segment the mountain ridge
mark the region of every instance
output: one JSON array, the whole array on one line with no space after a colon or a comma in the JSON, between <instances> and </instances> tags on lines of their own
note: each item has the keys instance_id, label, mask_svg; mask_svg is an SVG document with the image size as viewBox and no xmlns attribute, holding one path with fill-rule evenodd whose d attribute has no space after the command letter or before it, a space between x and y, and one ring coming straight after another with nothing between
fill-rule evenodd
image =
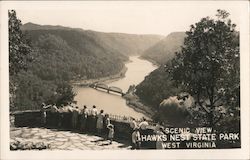
<instances>
[{"instance_id":1,"label":"mountain ridge","mask_svg":"<svg viewBox=\"0 0 250 160\"><path fill-rule=\"evenodd\" d=\"M142 35L149 36L158 36L163 38L166 36L159 34L139 34L131 33L115 32L110 32L98 31L89 29L77 28L67 26L57 25L43 25L30 22L28 22L24 24L21 27L22 30L36 30L45 29L49 30L62 29L73 30L90 31L99 33L112 34L130 35L134 35L138 36Z\"/></svg>"},{"instance_id":2,"label":"mountain ridge","mask_svg":"<svg viewBox=\"0 0 250 160\"><path fill-rule=\"evenodd\" d=\"M79 28L73 28L65 26L57 25L41 25L30 22L26 22L28 23L23 24L20 28L25 31L26 30L55 30L59 29L68 30L80 30L84 31L83 29Z\"/></svg>"},{"instance_id":3,"label":"mountain ridge","mask_svg":"<svg viewBox=\"0 0 250 160\"><path fill-rule=\"evenodd\" d=\"M49 25L40 25L29 22L21 26L21 29L26 32L36 32L41 31L45 32L58 31L76 31L83 35L89 37L87 38L93 39L101 45L103 45L107 46L113 50L115 52L117 52L127 56L130 55L138 55L142 54L145 50L152 46L165 37L160 35L144 34L146 35L140 34L136 34L118 33L110 32L110 33L95 31L89 30L85 30L78 28L74 28L66 27L58 25L57 26Z\"/></svg>"},{"instance_id":4,"label":"mountain ridge","mask_svg":"<svg viewBox=\"0 0 250 160\"><path fill-rule=\"evenodd\" d=\"M166 63L166 62L174 57L175 53L176 52L180 51L182 45L184 45L184 39L186 36L185 32L172 32L163 39L158 42L154 45L150 47L142 53L141 57L157 63L161 65L162 64Z\"/></svg>"}]
</instances>

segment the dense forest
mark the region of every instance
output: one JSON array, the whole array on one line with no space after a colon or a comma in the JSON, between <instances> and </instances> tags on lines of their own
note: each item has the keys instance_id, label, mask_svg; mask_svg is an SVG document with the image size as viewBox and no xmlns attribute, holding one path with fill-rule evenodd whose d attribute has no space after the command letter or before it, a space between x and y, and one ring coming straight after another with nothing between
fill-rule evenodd
<instances>
[{"instance_id":1,"label":"dense forest","mask_svg":"<svg viewBox=\"0 0 250 160\"><path fill-rule=\"evenodd\" d=\"M37 51L36 60L33 64L32 68L44 78L47 79L56 79L60 77L66 80L70 80L78 78L94 78L111 75L116 73L120 71L124 65L123 62L129 59L125 56L111 51L111 49L100 46L95 40L88 37L82 34L77 31L59 30L35 30L33 31L25 32L27 36L31 41L33 46Z\"/></svg>"}]
</instances>

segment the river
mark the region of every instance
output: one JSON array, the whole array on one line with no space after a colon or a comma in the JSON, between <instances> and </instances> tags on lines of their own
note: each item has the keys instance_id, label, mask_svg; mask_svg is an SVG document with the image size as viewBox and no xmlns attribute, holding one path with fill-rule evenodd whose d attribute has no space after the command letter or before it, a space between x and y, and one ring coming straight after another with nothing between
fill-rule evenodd
<instances>
[{"instance_id":1,"label":"river","mask_svg":"<svg viewBox=\"0 0 250 160\"><path fill-rule=\"evenodd\" d=\"M135 118L140 118L145 115L141 113L137 112L133 109L130 107L126 105L126 101L121 96L121 95L111 93L109 94L106 92L86 87L77 87L76 86L75 91L77 95L75 97L75 101L77 101L77 105L80 106L87 105L88 108L94 106L92 105L96 105L98 110L99 110L103 109L105 113L106 113L125 116L131 116ZM150 62L146 60L141 59L137 56L132 56L128 58L130 58L130 62L126 63L127 71L124 77L110 83L105 83L109 86L113 86L121 88L123 92L127 91L130 85L136 85L143 81L145 77L146 76L151 72L157 68L158 67L154 65Z\"/></svg>"}]
</instances>

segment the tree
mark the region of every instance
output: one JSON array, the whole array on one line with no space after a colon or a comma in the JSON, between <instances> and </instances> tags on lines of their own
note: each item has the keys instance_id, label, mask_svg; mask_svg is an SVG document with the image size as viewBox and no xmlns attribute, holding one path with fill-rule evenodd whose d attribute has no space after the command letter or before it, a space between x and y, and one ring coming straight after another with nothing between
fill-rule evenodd
<instances>
[{"instance_id":1,"label":"tree","mask_svg":"<svg viewBox=\"0 0 250 160\"><path fill-rule=\"evenodd\" d=\"M176 53L176 57L168 64L171 75L176 84L181 86L195 98L196 104L202 111L207 125L213 126L220 121L225 114L229 114L239 106L240 78L240 72L239 68L240 64L239 59L240 58L239 51L239 39L238 34L235 30L236 25L232 23L228 17L229 13L223 10L217 10L217 19L211 19L210 17L202 18L199 22L194 25L191 25L190 30L186 32L187 36L180 52Z\"/></svg>"},{"instance_id":2,"label":"tree","mask_svg":"<svg viewBox=\"0 0 250 160\"><path fill-rule=\"evenodd\" d=\"M9 66L10 84L10 105L12 108L14 101L13 103L15 96L15 92L17 85L14 81L14 78L20 70L28 68L27 67L27 62L31 60L31 56L27 56L31 53L31 49L21 30L20 31L21 22L16 16L16 11L12 10L8 12L9 20Z\"/></svg>"},{"instance_id":3,"label":"tree","mask_svg":"<svg viewBox=\"0 0 250 160\"><path fill-rule=\"evenodd\" d=\"M191 107L193 102L193 98L188 94L184 93L182 93L177 96L171 96L166 99L165 99L160 103L158 112L156 113L158 121L164 122L166 124L171 125L177 127L184 127L188 125L188 120L190 116L189 108Z\"/></svg>"},{"instance_id":4,"label":"tree","mask_svg":"<svg viewBox=\"0 0 250 160\"><path fill-rule=\"evenodd\" d=\"M54 36L47 36L41 37L41 41L37 42L37 46L34 45L34 40L31 46L28 42L28 40L22 32L20 28L21 22L16 16L16 12L12 9L9 13L9 63L10 85L10 98L11 110L40 109L41 103L63 105L70 103L74 100L75 92L74 94L72 86L70 86L69 81L68 75L70 75L69 68L65 67L67 63L65 65L65 59L71 59L70 56L62 57L58 55L60 52L69 54L72 53L70 49L65 42L61 39ZM58 62L60 58L64 59Z\"/></svg>"},{"instance_id":5,"label":"tree","mask_svg":"<svg viewBox=\"0 0 250 160\"><path fill-rule=\"evenodd\" d=\"M73 88L72 86L67 83L69 82L60 81L62 82L57 82L57 87L56 91L54 95L55 98L51 100L55 101L54 103L59 106L62 105L67 105L74 101L74 98L76 94L73 92Z\"/></svg>"},{"instance_id":6,"label":"tree","mask_svg":"<svg viewBox=\"0 0 250 160\"><path fill-rule=\"evenodd\" d=\"M30 51L31 53L31 48L21 31L20 27L22 24L20 20L16 18L16 12L13 10L12 10L8 12L9 20L9 70L10 76L17 74L20 70L28 68L27 67L27 62L32 59L31 58L29 55Z\"/></svg>"}]
</instances>

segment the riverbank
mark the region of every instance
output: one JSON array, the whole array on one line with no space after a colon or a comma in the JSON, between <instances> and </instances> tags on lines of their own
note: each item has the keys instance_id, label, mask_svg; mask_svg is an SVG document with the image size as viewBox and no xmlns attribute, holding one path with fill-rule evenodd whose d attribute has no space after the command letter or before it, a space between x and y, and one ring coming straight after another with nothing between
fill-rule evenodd
<instances>
[{"instance_id":1,"label":"riverbank","mask_svg":"<svg viewBox=\"0 0 250 160\"><path fill-rule=\"evenodd\" d=\"M139 97L131 93L128 93L122 97L126 100L126 104L137 112L144 114L146 117L147 118L152 119L153 115L155 114L153 110L149 107L145 105L140 101Z\"/></svg>"},{"instance_id":2,"label":"riverbank","mask_svg":"<svg viewBox=\"0 0 250 160\"><path fill-rule=\"evenodd\" d=\"M83 87L85 86L86 87L92 84L97 83L110 83L118 80L125 77L125 75L127 71L127 66L126 68L125 64L121 71L120 70L117 74L108 76L106 77L97 78L93 79L88 79L73 81L71 83L72 85L83 86Z\"/></svg>"},{"instance_id":3,"label":"riverbank","mask_svg":"<svg viewBox=\"0 0 250 160\"><path fill-rule=\"evenodd\" d=\"M162 65L160 64L154 60L149 58L147 58L140 56L139 59L145 60L150 62L154 65L158 67L156 68L158 68Z\"/></svg>"}]
</instances>

